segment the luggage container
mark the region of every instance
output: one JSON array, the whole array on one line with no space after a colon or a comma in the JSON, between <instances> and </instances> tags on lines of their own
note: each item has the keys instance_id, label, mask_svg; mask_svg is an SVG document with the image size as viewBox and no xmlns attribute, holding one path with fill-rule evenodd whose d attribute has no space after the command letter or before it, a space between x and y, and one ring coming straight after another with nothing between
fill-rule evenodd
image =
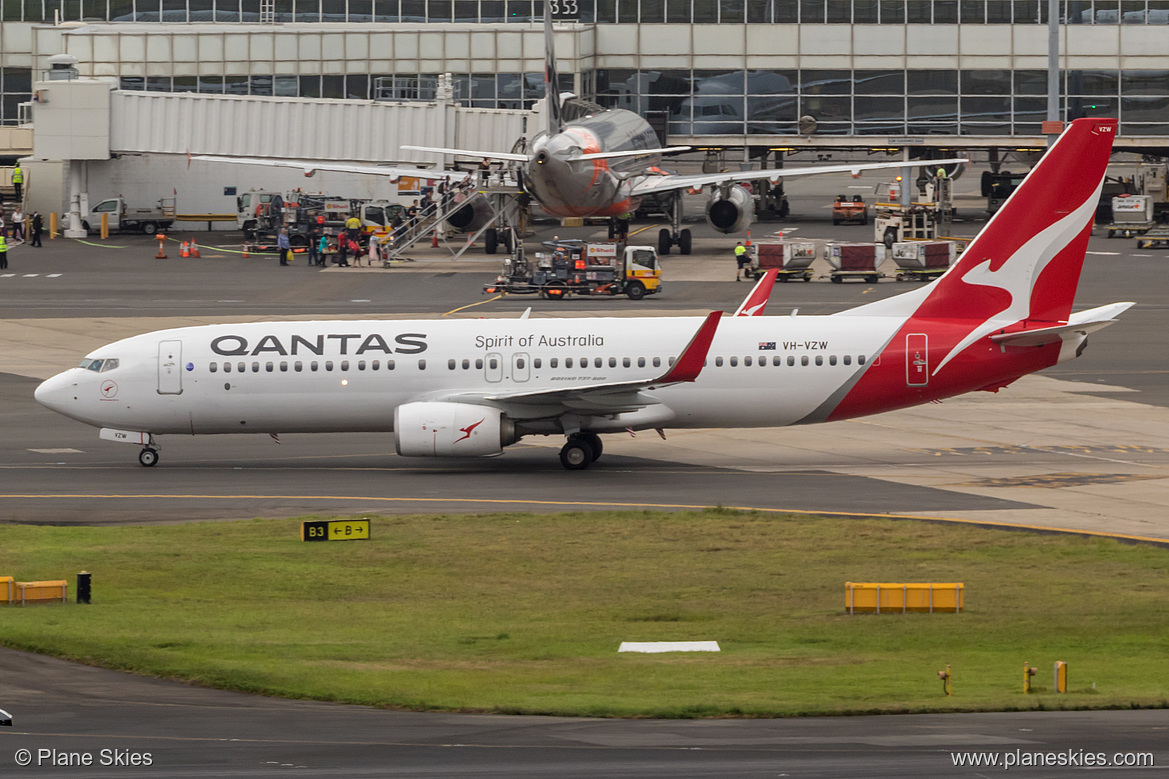
<instances>
[{"instance_id":1,"label":"luggage container","mask_svg":"<svg viewBox=\"0 0 1169 779\"><path fill-rule=\"evenodd\" d=\"M1118 235L1127 238L1138 235L1142 235L1154 226L1154 207L1153 198L1148 195L1134 195L1130 194L1113 197L1112 202L1113 223L1107 227L1107 237L1112 238Z\"/></svg>"},{"instance_id":2,"label":"luggage container","mask_svg":"<svg viewBox=\"0 0 1169 779\"><path fill-rule=\"evenodd\" d=\"M898 242L893 245L891 256L898 268L896 275L897 280L908 280L931 281L945 272L955 261L957 254L956 243L951 241L916 241L912 242Z\"/></svg>"},{"instance_id":3,"label":"luggage container","mask_svg":"<svg viewBox=\"0 0 1169 779\"><path fill-rule=\"evenodd\" d=\"M816 244L812 242L785 242L781 243L756 243L751 270L753 276L757 281L770 269L778 269L777 282L786 282L792 279L812 280L812 272L810 267L816 256Z\"/></svg>"},{"instance_id":4,"label":"luggage container","mask_svg":"<svg viewBox=\"0 0 1169 779\"><path fill-rule=\"evenodd\" d=\"M825 258L833 268L829 276L833 283L841 283L847 278L861 279L868 283L877 283L882 275L876 269L886 260L886 248L884 244L872 243L831 243L825 245Z\"/></svg>"}]
</instances>

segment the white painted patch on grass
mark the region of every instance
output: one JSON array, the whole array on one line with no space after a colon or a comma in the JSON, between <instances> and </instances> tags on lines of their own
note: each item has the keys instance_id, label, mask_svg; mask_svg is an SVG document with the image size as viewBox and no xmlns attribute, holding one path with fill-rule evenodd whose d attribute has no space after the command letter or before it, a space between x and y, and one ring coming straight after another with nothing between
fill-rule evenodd
<instances>
[{"instance_id":1,"label":"white painted patch on grass","mask_svg":"<svg viewBox=\"0 0 1169 779\"><path fill-rule=\"evenodd\" d=\"M618 652L662 653L667 652L719 652L720 648L717 641L684 641L670 642L621 642Z\"/></svg>"}]
</instances>

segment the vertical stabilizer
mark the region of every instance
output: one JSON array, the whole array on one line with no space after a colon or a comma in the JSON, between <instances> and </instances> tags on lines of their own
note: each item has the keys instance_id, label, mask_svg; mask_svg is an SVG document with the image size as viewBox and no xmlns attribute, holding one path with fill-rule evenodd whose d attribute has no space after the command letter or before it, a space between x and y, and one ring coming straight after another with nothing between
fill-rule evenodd
<instances>
[{"instance_id":1,"label":"vertical stabilizer","mask_svg":"<svg viewBox=\"0 0 1169 779\"><path fill-rule=\"evenodd\" d=\"M559 133L563 129L561 104L556 66L554 33L552 24L551 3L546 3L544 17L545 57L545 93L547 125L546 130L549 136Z\"/></svg>"},{"instance_id":2,"label":"vertical stabilizer","mask_svg":"<svg viewBox=\"0 0 1169 779\"><path fill-rule=\"evenodd\" d=\"M948 271L928 288L850 310L843 315L894 315L982 322L971 332L971 341L1005 325L1023 321L1055 323L1067 322L1071 310L1117 126L1116 119L1083 118L1073 121Z\"/></svg>"}]
</instances>

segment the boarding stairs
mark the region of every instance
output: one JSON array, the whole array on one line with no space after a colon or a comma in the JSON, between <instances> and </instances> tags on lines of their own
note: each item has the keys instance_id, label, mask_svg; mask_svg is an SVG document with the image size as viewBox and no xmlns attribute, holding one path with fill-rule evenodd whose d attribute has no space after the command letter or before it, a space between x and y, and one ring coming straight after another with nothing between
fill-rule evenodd
<instances>
[{"instance_id":1,"label":"boarding stairs","mask_svg":"<svg viewBox=\"0 0 1169 779\"><path fill-rule=\"evenodd\" d=\"M434 240L435 234L452 254L452 259L459 259L488 229L495 228L502 234L510 227L518 226L519 212L518 196L522 193L519 186L506 182L472 190L468 195L458 202L452 197L446 208L437 208L435 212L425 217L419 217L413 228L404 225L392 233L392 240L386 244L387 261L391 262L404 259L403 253L422 240ZM446 221L456 212L467 205L475 206L477 199L483 199L492 214L492 218L474 233L463 240L450 241L447 237ZM462 239L463 233L455 233L458 239Z\"/></svg>"}]
</instances>

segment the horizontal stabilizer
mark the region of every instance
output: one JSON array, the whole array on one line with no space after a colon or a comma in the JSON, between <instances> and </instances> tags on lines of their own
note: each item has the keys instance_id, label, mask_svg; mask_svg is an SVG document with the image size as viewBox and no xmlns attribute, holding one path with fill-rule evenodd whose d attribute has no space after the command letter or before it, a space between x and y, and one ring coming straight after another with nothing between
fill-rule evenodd
<instances>
[{"instance_id":1,"label":"horizontal stabilizer","mask_svg":"<svg viewBox=\"0 0 1169 779\"><path fill-rule=\"evenodd\" d=\"M1071 317L1068 324L1048 327L993 334L989 337L996 344L1014 346L1038 346L1063 340L1070 335L1085 336L1117 322L1115 317L1135 304L1132 303L1118 303L1082 312Z\"/></svg>"},{"instance_id":2,"label":"horizontal stabilizer","mask_svg":"<svg viewBox=\"0 0 1169 779\"><path fill-rule=\"evenodd\" d=\"M678 146L674 147L666 147L650 149L641 149L607 152L603 152L582 154L576 157L571 158L572 161L581 160L595 160L656 155L689 151L693 147L685 146Z\"/></svg>"},{"instance_id":3,"label":"horizontal stabilizer","mask_svg":"<svg viewBox=\"0 0 1169 779\"><path fill-rule=\"evenodd\" d=\"M405 145L400 147L403 150L456 155L489 159L494 159L525 162L530 158L525 154L506 152L493 152L462 149Z\"/></svg>"}]
</instances>

